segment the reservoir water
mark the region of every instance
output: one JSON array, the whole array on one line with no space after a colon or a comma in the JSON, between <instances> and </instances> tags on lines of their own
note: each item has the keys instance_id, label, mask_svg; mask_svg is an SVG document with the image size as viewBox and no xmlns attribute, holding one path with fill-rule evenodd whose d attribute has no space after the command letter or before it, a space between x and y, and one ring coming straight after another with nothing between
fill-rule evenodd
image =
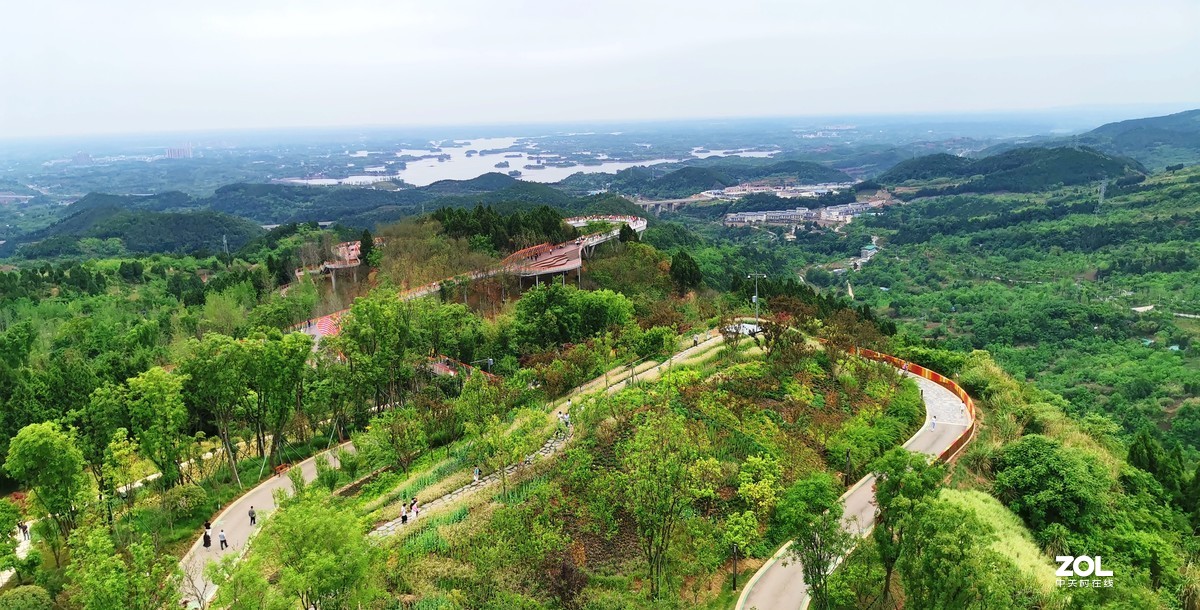
<instances>
[{"instance_id":1,"label":"reservoir water","mask_svg":"<svg viewBox=\"0 0 1200 610\"><path fill-rule=\"evenodd\" d=\"M440 180L468 180L490 172L507 173L514 170L521 171L520 180L539 182L557 182L577 172L596 173L613 173L630 167L651 165L683 160L679 158L661 158L632 162L602 160L599 165L575 165L571 167L554 167L544 164L561 160L555 155L539 155L534 151L512 148L520 141L525 144L529 139L513 137L509 138L488 138L454 142L455 146L436 149L402 149L386 154L367 151L347 151L348 166L360 168L361 174L340 179L328 178L287 178L283 182L313 185L366 185L385 180L397 178L415 186L424 186ZM764 157L773 153L762 151L714 151L696 152L703 149L695 149L691 158L714 156L719 154ZM419 157L429 155L433 157L407 161L405 169L393 170L386 160L398 160L403 157ZM466 153L486 150L501 151L488 154ZM496 163L508 162L508 167L496 168ZM537 154L545 163L532 159ZM541 169L525 169L536 165Z\"/></svg>"}]
</instances>

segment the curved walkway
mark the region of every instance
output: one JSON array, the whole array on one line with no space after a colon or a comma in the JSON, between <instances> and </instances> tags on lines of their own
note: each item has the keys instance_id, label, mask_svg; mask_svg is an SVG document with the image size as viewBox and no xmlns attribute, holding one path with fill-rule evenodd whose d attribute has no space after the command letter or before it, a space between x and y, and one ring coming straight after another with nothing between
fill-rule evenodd
<instances>
[{"instance_id":1,"label":"curved walkway","mask_svg":"<svg viewBox=\"0 0 1200 610\"><path fill-rule=\"evenodd\" d=\"M228 554L242 555L250 539L257 532L257 527L250 524L248 515L250 507L254 507L259 522L267 518L275 510L274 491L281 489L292 492L292 483L289 477L285 474L271 477L238 498L218 514L212 521L212 547L205 549L199 537L180 561L183 579L181 586L182 597L192 602L204 600L205 605L215 593L216 587L204 574L204 569L209 561L216 561ZM300 468L306 482L312 482L316 477L316 459L322 455L328 455L335 467L339 464L333 450L351 445L347 442L303 461L291 468ZM224 529L230 548L220 550L218 535Z\"/></svg>"},{"instance_id":2,"label":"curved walkway","mask_svg":"<svg viewBox=\"0 0 1200 610\"><path fill-rule=\"evenodd\" d=\"M208 561L216 561L228 554L242 555L258 528L249 524L248 512L251 506L255 508L259 522L266 519L275 510L274 491L281 489L292 492L292 481L286 476L275 476L260 484L231 503L212 522L212 546L206 550L198 538L180 562L183 574L182 593L184 598L192 602L203 600L205 605L215 595L216 587L203 573ZM685 360L720 345L722 340L720 334L710 331L705 341L677 352L663 361L636 372L635 376L615 373L611 383L606 383L606 376L601 376L576 388L568 397L595 391L601 387L611 394L639 380L653 379L658 371L671 367L676 360ZM423 511L456 501L462 496L498 483L499 472L483 477L478 484L471 483L421 505ZM300 468L306 482L312 482L316 476L315 460L322 455L328 454L335 467L338 463L333 453L337 447L301 462L292 468ZM536 452L525 460L530 461L537 456L545 457L554 454L570 439L569 435L564 438L551 438ZM400 525L396 520L380 526L371 532L371 536L385 536L395 532ZM225 531L229 546L226 550L219 549L218 532ZM505 469L510 473L520 465L513 464ZM353 449L350 442L338 446Z\"/></svg>"},{"instance_id":3,"label":"curved walkway","mask_svg":"<svg viewBox=\"0 0 1200 610\"><path fill-rule=\"evenodd\" d=\"M705 341L677 352L662 362L649 367L632 375L625 375L610 383L603 389L606 393L611 394L627 387L640 376L643 381L655 378L658 371L672 366L675 360L685 360L720 344L720 334L707 336ZM465 495L500 482L500 472L496 471L484 477L477 482L472 482L421 505L422 510L429 510L455 501ZM574 428L572 425L565 436L552 435L537 452L528 456L520 464L511 464L505 468L506 475L512 475L523 465L531 463L535 459L548 457L567 444L573 436ZM371 532L371 536L386 536L394 533L403 526L402 521L398 518L380 525ZM568 398L595 391L596 384L604 385L605 376L601 376L576 388L564 398Z\"/></svg>"},{"instance_id":4,"label":"curved walkway","mask_svg":"<svg viewBox=\"0 0 1200 610\"><path fill-rule=\"evenodd\" d=\"M914 379L920 388L926 409L925 423L903 446L908 450L932 455L944 460L952 459L973 436L975 422L973 401L958 385L938 373L887 355L859 349L860 356L889 363ZM781 547L759 570L746 585L736 605L736 610L792 610L807 608L810 600L801 565L795 560L784 561L790 542ZM841 496L844 505L843 528L864 538L873 529L875 516L874 491L875 476L871 474L860 480Z\"/></svg>"}]
</instances>

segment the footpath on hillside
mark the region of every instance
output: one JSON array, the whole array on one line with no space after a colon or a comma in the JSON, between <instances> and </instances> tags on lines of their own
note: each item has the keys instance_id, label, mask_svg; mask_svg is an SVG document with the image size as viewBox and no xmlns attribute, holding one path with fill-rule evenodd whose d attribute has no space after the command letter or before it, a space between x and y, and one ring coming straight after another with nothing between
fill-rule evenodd
<instances>
[{"instance_id":1,"label":"footpath on hillside","mask_svg":"<svg viewBox=\"0 0 1200 610\"><path fill-rule=\"evenodd\" d=\"M276 476L262 483L230 504L212 522L212 546L206 549L198 538L180 562L183 573L182 596L194 605L200 600L206 605L216 592L216 587L203 573L208 561L217 561L226 554L242 555L255 532L275 509L274 493L278 488L292 493L292 481L286 476ZM662 362L650 364L632 371L622 370L598 377L576 388L566 397L572 397L597 391L602 388L608 393L614 393L638 381L651 381L675 364L688 361L720 346L722 336L711 332L704 341L677 352ZM498 483L499 471L482 478L479 483L472 483L421 504L423 512L462 500L466 496ZM528 457L526 461L553 455L570 439L569 435L565 437L552 437L536 452ZM306 483L316 479L315 461L321 453L294 466L300 470ZM397 519L381 525L370 533L376 537L392 534L402 526ZM229 547L223 550L219 548L218 533L225 532ZM251 506L256 510L258 522L254 527L250 524L248 514ZM325 452L336 467L335 448ZM505 469L511 474L521 464L512 464ZM565 401L565 397L550 404L558 405ZM353 449L352 444L346 443L340 446Z\"/></svg>"},{"instance_id":2,"label":"footpath on hillside","mask_svg":"<svg viewBox=\"0 0 1200 610\"><path fill-rule=\"evenodd\" d=\"M907 371L901 371L915 380L921 391L926 410L924 426L903 445L908 450L941 457L973 423L971 411L957 394L933 381ZM801 563L786 558L787 544L760 569L746 586L736 606L736 610L794 610L806 608L810 601ZM860 480L842 496L845 508L842 520L843 528L863 538L873 528L875 517L874 490L875 476L871 474Z\"/></svg>"}]
</instances>

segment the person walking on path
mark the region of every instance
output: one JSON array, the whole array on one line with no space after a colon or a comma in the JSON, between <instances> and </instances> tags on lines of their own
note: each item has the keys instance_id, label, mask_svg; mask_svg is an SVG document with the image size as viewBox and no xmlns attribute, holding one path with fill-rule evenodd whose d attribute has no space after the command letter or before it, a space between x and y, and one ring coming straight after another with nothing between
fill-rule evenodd
<instances>
[{"instance_id":1,"label":"person walking on path","mask_svg":"<svg viewBox=\"0 0 1200 610\"><path fill-rule=\"evenodd\" d=\"M481 470L478 465L473 470L474 481L475 485L479 483L481 474Z\"/></svg>"},{"instance_id":2,"label":"person walking on path","mask_svg":"<svg viewBox=\"0 0 1200 610\"><path fill-rule=\"evenodd\" d=\"M937 424L936 416L932 416L931 425L931 430L936 429L936 422Z\"/></svg>"},{"instance_id":3,"label":"person walking on path","mask_svg":"<svg viewBox=\"0 0 1200 610\"><path fill-rule=\"evenodd\" d=\"M410 508L412 513L412 517L415 521L419 514L419 503L417 498L413 496L412 502Z\"/></svg>"},{"instance_id":4,"label":"person walking on path","mask_svg":"<svg viewBox=\"0 0 1200 610\"><path fill-rule=\"evenodd\" d=\"M27 541L30 540L30 529L28 524L24 522L19 522L18 528L20 532L23 539Z\"/></svg>"},{"instance_id":5,"label":"person walking on path","mask_svg":"<svg viewBox=\"0 0 1200 610\"><path fill-rule=\"evenodd\" d=\"M207 551L211 546L211 539L210 530L206 529L203 535L203 546Z\"/></svg>"},{"instance_id":6,"label":"person walking on path","mask_svg":"<svg viewBox=\"0 0 1200 610\"><path fill-rule=\"evenodd\" d=\"M693 347L694 347L698 346L699 340L699 334L697 333L698 334L693 334Z\"/></svg>"},{"instance_id":7,"label":"person walking on path","mask_svg":"<svg viewBox=\"0 0 1200 610\"><path fill-rule=\"evenodd\" d=\"M248 513L250 525L255 527L256 523L256 516L257 518L256 512L253 506L251 506Z\"/></svg>"},{"instance_id":8,"label":"person walking on path","mask_svg":"<svg viewBox=\"0 0 1200 610\"><path fill-rule=\"evenodd\" d=\"M223 529L221 529L218 536L220 547L219 545L220 550L224 550L228 548L228 545L226 535Z\"/></svg>"},{"instance_id":9,"label":"person walking on path","mask_svg":"<svg viewBox=\"0 0 1200 610\"><path fill-rule=\"evenodd\" d=\"M401 525L406 525L408 520L408 506L402 502L401 505L401 515L400 517L401 521Z\"/></svg>"}]
</instances>

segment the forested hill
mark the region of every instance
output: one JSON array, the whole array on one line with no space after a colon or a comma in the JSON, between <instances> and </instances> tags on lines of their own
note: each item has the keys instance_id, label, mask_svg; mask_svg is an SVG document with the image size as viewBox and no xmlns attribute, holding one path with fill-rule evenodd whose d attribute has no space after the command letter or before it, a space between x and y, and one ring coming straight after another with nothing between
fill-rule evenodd
<instances>
[{"instance_id":1,"label":"forested hill","mask_svg":"<svg viewBox=\"0 0 1200 610\"><path fill-rule=\"evenodd\" d=\"M931 155L902 162L880 176L878 182L890 185L913 185L924 187L917 194L921 196L935 194L1009 192L1036 192L1059 186L1068 186L1089 183L1105 179L1124 179L1135 181L1143 178L1147 170L1134 160L1110 156L1092 149L1060 147L1056 148L1021 148L974 160L943 154Z\"/></svg>"},{"instance_id":2,"label":"forested hill","mask_svg":"<svg viewBox=\"0 0 1200 610\"><path fill-rule=\"evenodd\" d=\"M242 218L210 211L184 212L164 212L125 209L111 205L85 205L54 225L0 245L0 257L18 254L26 258L131 253L189 253L201 251L218 252L227 244L232 251L265 232L258 224Z\"/></svg>"},{"instance_id":3,"label":"forested hill","mask_svg":"<svg viewBox=\"0 0 1200 610\"><path fill-rule=\"evenodd\" d=\"M1136 159L1147 166L1158 169L1174 164L1190 164L1200 161L1200 108L1165 116L1136 119L1106 124L1075 138L1080 144L1093 147L1103 151Z\"/></svg>"},{"instance_id":4,"label":"forested hill","mask_svg":"<svg viewBox=\"0 0 1200 610\"><path fill-rule=\"evenodd\" d=\"M147 196L135 196L92 193L63 209L61 220L51 226L25 234L0 247L0 258L17 254L29 258L127 252L135 253L216 251L223 247L222 236L226 236L232 250L263 233L259 225L332 221L353 229L368 229L441 208L468 208L487 204L503 214L547 205L566 216L592 214L642 214L641 210L623 198L608 195L576 197L552 186L516 180L503 174L489 173L468 181L445 180L420 188L388 190L353 187L316 187L275 184L231 184L218 189L208 197L194 197L176 191ZM122 244L107 244L101 253L91 243L80 249L79 239L120 239Z\"/></svg>"},{"instance_id":5,"label":"forested hill","mask_svg":"<svg viewBox=\"0 0 1200 610\"><path fill-rule=\"evenodd\" d=\"M1061 146L1085 146L1111 155L1131 158L1153 170L1160 170L1174 166L1200 163L1200 108L1163 116L1133 119L1105 124L1085 133L1063 137L1051 137L1039 136L1017 143L1000 144L985 150L984 154L993 154L1019 147L1040 146L1046 147Z\"/></svg>"},{"instance_id":6,"label":"forested hill","mask_svg":"<svg viewBox=\"0 0 1200 610\"><path fill-rule=\"evenodd\" d=\"M852 178L839 170L809 161L722 157L689 162L687 165L669 164L628 168L613 175L576 173L559 183L563 188L574 192L604 188L623 194L655 198L682 198L707 190L725 188L745 181L766 178L787 178L802 183L852 182Z\"/></svg>"}]
</instances>

